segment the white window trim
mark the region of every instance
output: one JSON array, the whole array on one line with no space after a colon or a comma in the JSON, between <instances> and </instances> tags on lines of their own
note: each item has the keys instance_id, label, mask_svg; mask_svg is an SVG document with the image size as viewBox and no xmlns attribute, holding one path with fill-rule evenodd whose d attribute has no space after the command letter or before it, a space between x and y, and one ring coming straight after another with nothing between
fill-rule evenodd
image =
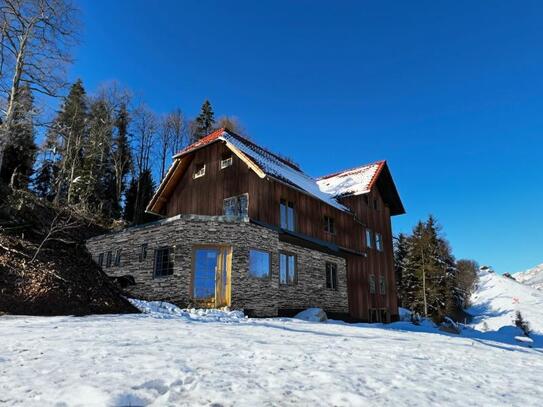
<instances>
[{"instance_id":1,"label":"white window trim","mask_svg":"<svg viewBox=\"0 0 543 407\"><path fill-rule=\"evenodd\" d=\"M220 162L220 168L221 170L226 168L232 165L233 163L233 157L231 156L225 159L222 159Z\"/></svg>"},{"instance_id":2,"label":"white window trim","mask_svg":"<svg viewBox=\"0 0 543 407\"><path fill-rule=\"evenodd\" d=\"M207 165L203 164L202 168L198 171L194 173L193 177L194 179L202 177L205 175L206 166Z\"/></svg>"}]
</instances>

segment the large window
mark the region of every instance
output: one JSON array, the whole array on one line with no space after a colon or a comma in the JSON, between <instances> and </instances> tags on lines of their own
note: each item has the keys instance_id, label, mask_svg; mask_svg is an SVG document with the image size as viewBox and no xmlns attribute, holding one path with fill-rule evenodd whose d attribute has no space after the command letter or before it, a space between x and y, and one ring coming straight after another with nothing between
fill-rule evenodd
<instances>
[{"instance_id":1,"label":"large window","mask_svg":"<svg viewBox=\"0 0 543 407\"><path fill-rule=\"evenodd\" d=\"M375 236L375 245L377 250L379 251L383 251L383 247L382 236L380 233L376 233Z\"/></svg>"},{"instance_id":2,"label":"large window","mask_svg":"<svg viewBox=\"0 0 543 407\"><path fill-rule=\"evenodd\" d=\"M173 273L173 249L170 247L163 247L155 250L155 259L154 276L157 277L172 275Z\"/></svg>"},{"instance_id":3,"label":"large window","mask_svg":"<svg viewBox=\"0 0 543 407\"><path fill-rule=\"evenodd\" d=\"M293 285L297 283L296 259L295 255L287 253L280 253L280 265L279 280L280 284L287 285Z\"/></svg>"},{"instance_id":4,"label":"large window","mask_svg":"<svg viewBox=\"0 0 543 407\"><path fill-rule=\"evenodd\" d=\"M280 203L280 225L282 229L293 231L295 230L295 217L294 204L281 198Z\"/></svg>"},{"instance_id":5,"label":"large window","mask_svg":"<svg viewBox=\"0 0 543 407\"><path fill-rule=\"evenodd\" d=\"M333 234L335 233L335 223L333 218L326 216L324 216L324 231L328 233Z\"/></svg>"},{"instance_id":6,"label":"large window","mask_svg":"<svg viewBox=\"0 0 543 407\"><path fill-rule=\"evenodd\" d=\"M337 265L334 263L327 262L326 265L326 288L328 289L337 290Z\"/></svg>"},{"instance_id":7,"label":"large window","mask_svg":"<svg viewBox=\"0 0 543 407\"><path fill-rule=\"evenodd\" d=\"M370 294L375 294L376 292L376 285L375 274L374 276L373 274L369 276L369 286Z\"/></svg>"},{"instance_id":8,"label":"large window","mask_svg":"<svg viewBox=\"0 0 543 407\"><path fill-rule=\"evenodd\" d=\"M367 228L365 231L366 241L366 245L368 248L372 248L373 246L373 234L372 230Z\"/></svg>"},{"instance_id":9,"label":"large window","mask_svg":"<svg viewBox=\"0 0 543 407\"><path fill-rule=\"evenodd\" d=\"M270 253L263 251L259 250L251 249L249 253L249 275L252 277L264 279L270 279Z\"/></svg>"},{"instance_id":10,"label":"large window","mask_svg":"<svg viewBox=\"0 0 543 407\"><path fill-rule=\"evenodd\" d=\"M223 212L225 216L238 218L243 217L248 217L248 194L243 194L235 197L227 198L223 200Z\"/></svg>"},{"instance_id":11,"label":"large window","mask_svg":"<svg viewBox=\"0 0 543 407\"><path fill-rule=\"evenodd\" d=\"M379 276L379 282L380 290L380 294L385 295L386 293L386 282L384 276Z\"/></svg>"},{"instance_id":12,"label":"large window","mask_svg":"<svg viewBox=\"0 0 543 407\"><path fill-rule=\"evenodd\" d=\"M101 267L103 267L104 261L104 253L100 253L98 256L98 265Z\"/></svg>"}]
</instances>

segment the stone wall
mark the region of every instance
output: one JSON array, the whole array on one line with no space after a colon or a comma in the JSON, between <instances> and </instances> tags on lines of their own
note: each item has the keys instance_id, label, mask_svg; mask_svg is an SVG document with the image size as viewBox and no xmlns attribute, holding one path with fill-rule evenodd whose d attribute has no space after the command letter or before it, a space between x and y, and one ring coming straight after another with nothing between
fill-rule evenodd
<instances>
[{"instance_id":1,"label":"stone wall","mask_svg":"<svg viewBox=\"0 0 543 407\"><path fill-rule=\"evenodd\" d=\"M104 271L111 276L133 275L137 284L128 289L130 295L138 298L169 301L185 307L191 304L190 290L192 267L192 252L195 245L208 244L227 245L232 247L231 308L243 309L256 316L275 316L281 309L304 309L310 307L320 307L332 313L348 313L346 262L344 258L280 241L278 232L249 222L248 219L234 220L223 217L181 215L154 223L126 229L120 232L96 237L87 241L87 247L96 261L100 253L104 254ZM249 276L249 249L265 250L271 253L271 279L259 279ZM279 250L294 253L296 257L298 280L296 285L288 286L279 284ZM166 246L174 247L174 267L172 276L154 277L154 249ZM325 262L334 262L337 266L338 287L335 291L326 288ZM110 250L114 259L116 249L122 249L120 266L105 267L106 254ZM139 258L142 244L147 244L147 258L140 262Z\"/></svg>"}]
</instances>

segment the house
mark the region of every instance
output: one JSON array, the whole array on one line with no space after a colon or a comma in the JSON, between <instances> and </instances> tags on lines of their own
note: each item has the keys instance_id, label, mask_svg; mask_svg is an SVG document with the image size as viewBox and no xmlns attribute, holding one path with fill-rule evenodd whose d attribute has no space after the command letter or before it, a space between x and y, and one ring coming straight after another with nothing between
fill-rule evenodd
<instances>
[{"instance_id":1,"label":"house","mask_svg":"<svg viewBox=\"0 0 543 407\"><path fill-rule=\"evenodd\" d=\"M248 315L262 316L290 315L307 307L320 307L333 316L363 321L389 321L397 318L397 298L394 273L391 216L403 214L404 209L386 162L380 161L315 179L304 173L298 165L226 129L219 129L179 152L148 206L147 211L161 216L163 220L90 239L87 243L88 249L108 274L114 276L131 275L137 283L129 288L132 294L142 298L171 301L182 306L194 306L243 308Z\"/></svg>"}]
</instances>

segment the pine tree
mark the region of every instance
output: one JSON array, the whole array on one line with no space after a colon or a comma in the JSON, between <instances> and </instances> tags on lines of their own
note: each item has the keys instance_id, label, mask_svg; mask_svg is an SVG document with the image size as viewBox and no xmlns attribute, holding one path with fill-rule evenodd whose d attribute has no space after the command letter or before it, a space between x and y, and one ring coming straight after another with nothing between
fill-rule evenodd
<instances>
[{"instance_id":1,"label":"pine tree","mask_svg":"<svg viewBox=\"0 0 543 407\"><path fill-rule=\"evenodd\" d=\"M209 101L205 100L201 108L201 112L195 121L195 127L192 143L198 140L211 132L215 123L214 114L212 107Z\"/></svg>"},{"instance_id":2,"label":"pine tree","mask_svg":"<svg viewBox=\"0 0 543 407\"><path fill-rule=\"evenodd\" d=\"M409 281L408 270L406 266L408 251L408 240L406 234L400 233L394 243L394 263L398 297L400 306L405 307L404 300L407 295L407 285Z\"/></svg>"},{"instance_id":3,"label":"pine tree","mask_svg":"<svg viewBox=\"0 0 543 407\"><path fill-rule=\"evenodd\" d=\"M126 104L122 103L117 114L116 123L116 135L113 141L113 153L112 157L113 161L114 176L115 186L113 208L113 216L116 218L120 216L121 202L122 196L126 189L126 179L132 166L132 159L128 135L129 117Z\"/></svg>"},{"instance_id":4,"label":"pine tree","mask_svg":"<svg viewBox=\"0 0 543 407\"><path fill-rule=\"evenodd\" d=\"M154 189L155 187L150 170L144 170L141 174L139 178L133 178L130 183L129 187L126 194L126 202L124 216L125 220L133 224L140 224L154 220L154 216L145 212L145 210L153 195Z\"/></svg>"},{"instance_id":5,"label":"pine tree","mask_svg":"<svg viewBox=\"0 0 543 407\"><path fill-rule=\"evenodd\" d=\"M58 154L59 158L58 167L58 178L56 182L56 190L55 201L71 204L79 201L79 197L74 192L81 178L83 167L83 149L86 137L87 107L86 93L81 80L77 80L72 86L68 95L54 123L50 140L55 143L55 150Z\"/></svg>"},{"instance_id":6,"label":"pine tree","mask_svg":"<svg viewBox=\"0 0 543 407\"><path fill-rule=\"evenodd\" d=\"M31 91L28 86L21 87L14 99L14 108L11 123L7 131L10 133L8 138L9 142L5 147L0 176L3 183L8 184L17 189L28 187L30 175L32 175L36 152L34 125L33 118L35 114L33 103L33 97Z\"/></svg>"}]
</instances>

